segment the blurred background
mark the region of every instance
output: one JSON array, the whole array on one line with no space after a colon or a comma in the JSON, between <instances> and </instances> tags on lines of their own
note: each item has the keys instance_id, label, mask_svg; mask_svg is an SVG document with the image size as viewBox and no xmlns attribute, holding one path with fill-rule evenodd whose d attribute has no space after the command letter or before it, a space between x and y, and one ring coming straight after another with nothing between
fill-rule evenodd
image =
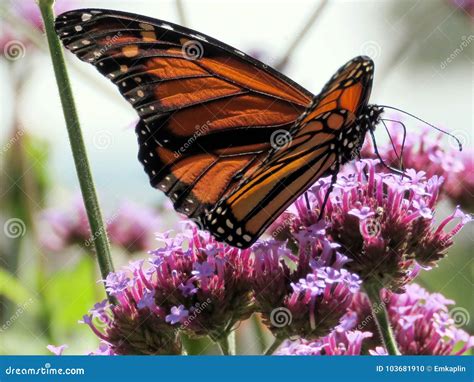
<instances>
[{"instance_id":1,"label":"blurred background","mask_svg":"<svg viewBox=\"0 0 474 382\"><path fill-rule=\"evenodd\" d=\"M1 1L0 6L0 66L1 176L0 309L0 354L47 354L46 345L68 343L68 354L83 354L97 347L97 340L86 326L77 323L94 303L104 298L103 288L95 282L100 278L84 228L78 184L51 64L37 8L33 0ZM290 1L264 0L116 1L56 0L57 13L70 9L91 7L108 8L137 13L181 24L219 39L279 69L313 93L317 93L334 72L349 59L362 54L372 57L376 67L371 102L401 108L457 135L468 150L473 146L473 123L474 3L469 0ZM149 187L147 177L136 158L137 146L133 128L137 117L131 106L123 100L116 89L91 66L66 53L69 72L97 189L112 238L116 268L130 260L147 256L145 251L154 248L153 233L174 226L177 219L162 194ZM431 291L441 292L468 312L472 312L473 248L474 233L471 225L464 229L450 253L437 269L422 274L418 282ZM251 340L256 330L250 325L239 332L238 345L241 353L258 353ZM439 217L446 216L454 207L447 202L440 204ZM408 131L420 131L417 121L407 120ZM463 322L472 333L474 320ZM455 147L454 142L445 137L445 145ZM379 139L387 139L379 130Z\"/></svg>"}]
</instances>

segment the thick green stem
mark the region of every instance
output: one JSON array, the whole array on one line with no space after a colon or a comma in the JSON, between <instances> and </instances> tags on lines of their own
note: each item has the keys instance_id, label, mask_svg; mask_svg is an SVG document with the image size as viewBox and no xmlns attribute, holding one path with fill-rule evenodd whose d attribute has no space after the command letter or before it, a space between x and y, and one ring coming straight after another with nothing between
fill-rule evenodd
<instances>
[{"instance_id":1,"label":"thick green stem","mask_svg":"<svg viewBox=\"0 0 474 382\"><path fill-rule=\"evenodd\" d=\"M227 338L227 341L229 345L229 355L235 355L236 353L236 334L235 330L231 330Z\"/></svg>"},{"instance_id":2,"label":"thick green stem","mask_svg":"<svg viewBox=\"0 0 474 382\"><path fill-rule=\"evenodd\" d=\"M229 330L225 330L224 335L220 336L217 338L213 339L218 345L223 355L235 355L236 353L236 342L235 331L231 329L227 329Z\"/></svg>"},{"instance_id":3,"label":"thick green stem","mask_svg":"<svg viewBox=\"0 0 474 382\"><path fill-rule=\"evenodd\" d=\"M232 355L230 348L229 340L228 337L224 337L218 341L217 342L217 343L219 346L223 355Z\"/></svg>"},{"instance_id":4,"label":"thick green stem","mask_svg":"<svg viewBox=\"0 0 474 382\"><path fill-rule=\"evenodd\" d=\"M99 265L103 279L105 279L109 273L114 271L107 234L103 221L91 173L77 113L69 80L62 49L54 28L53 0L38 0L39 5L43 19L49 47L61 101L74 160L76 169L85 206L87 213Z\"/></svg>"},{"instance_id":5,"label":"thick green stem","mask_svg":"<svg viewBox=\"0 0 474 382\"><path fill-rule=\"evenodd\" d=\"M259 353L263 353L268 346L268 339L263 329L263 324L261 323L260 316L256 314L254 314L251 318L251 322L253 329L254 335L258 341L257 340L258 344L259 350L258 348Z\"/></svg>"},{"instance_id":6,"label":"thick green stem","mask_svg":"<svg viewBox=\"0 0 474 382\"><path fill-rule=\"evenodd\" d=\"M372 313L384 345L389 355L401 355L396 342L390 323L388 314L385 305L380 296L380 288L376 285L372 283L372 284L365 285L365 290L367 294L370 301Z\"/></svg>"},{"instance_id":7,"label":"thick green stem","mask_svg":"<svg viewBox=\"0 0 474 382\"><path fill-rule=\"evenodd\" d=\"M284 339L283 338L275 337L274 341L268 348L265 352L264 355L272 355L281 344L282 343Z\"/></svg>"}]
</instances>

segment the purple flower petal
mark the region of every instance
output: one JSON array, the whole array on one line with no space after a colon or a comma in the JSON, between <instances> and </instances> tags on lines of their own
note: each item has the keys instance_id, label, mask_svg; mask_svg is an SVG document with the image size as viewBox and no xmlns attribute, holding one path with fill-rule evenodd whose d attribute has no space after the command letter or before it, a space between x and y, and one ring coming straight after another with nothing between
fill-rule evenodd
<instances>
[{"instance_id":1,"label":"purple flower petal","mask_svg":"<svg viewBox=\"0 0 474 382\"><path fill-rule=\"evenodd\" d=\"M52 353L57 356L61 356L63 352L68 346L69 345L65 344L59 346L55 346L50 344L51 345L47 345L47 349Z\"/></svg>"}]
</instances>

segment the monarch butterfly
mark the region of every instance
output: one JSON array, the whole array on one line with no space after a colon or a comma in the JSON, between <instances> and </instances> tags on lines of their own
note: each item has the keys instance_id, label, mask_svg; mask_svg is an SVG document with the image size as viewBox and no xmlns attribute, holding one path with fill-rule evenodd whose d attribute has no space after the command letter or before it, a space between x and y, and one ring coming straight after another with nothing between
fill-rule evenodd
<instances>
[{"instance_id":1,"label":"monarch butterfly","mask_svg":"<svg viewBox=\"0 0 474 382\"><path fill-rule=\"evenodd\" d=\"M218 239L238 248L250 247L270 224L319 177L332 175L334 182L340 166L357 156L367 132L372 133L384 109L368 104L374 72L373 60L364 56L356 57L340 68L316 96L272 68L213 38L171 23L134 14L100 9L83 9L64 13L56 18L56 30L64 45L82 60L90 63L117 85L122 95L136 110L140 118L136 128L139 146L138 157L148 175L152 186L164 192L172 201L176 210L192 219Z\"/></svg>"}]
</instances>

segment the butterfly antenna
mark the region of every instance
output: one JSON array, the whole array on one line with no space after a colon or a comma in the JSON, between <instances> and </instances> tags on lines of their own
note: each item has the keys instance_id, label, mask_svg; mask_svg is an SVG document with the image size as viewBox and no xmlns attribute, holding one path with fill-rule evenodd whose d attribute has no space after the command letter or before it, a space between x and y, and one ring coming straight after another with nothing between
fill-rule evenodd
<instances>
[{"instance_id":1,"label":"butterfly antenna","mask_svg":"<svg viewBox=\"0 0 474 382\"><path fill-rule=\"evenodd\" d=\"M407 176L405 172L401 171L386 164L382 157L380 155L378 151L377 145L376 143L375 136L372 130L370 128L369 130L374 146L374 150L376 154L382 165L391 171L403 177L403 176Z\"/></svg>"},{"instance_id":2,"label":"butterfly antenna","mask_svg":"<svg viewBox=\"0 0 474 382\"><path fill-rule=\"evenodd\" d=\"M337 166L333 173L331 177L331 181L330 185L326 191L324 199L319 212L318 222L322 220L327 203L329 199L329 197L333 189L334 185L337 181L337 176L339 172L339 165L337 165Z\"/></svg>"},{"instance_id":3,"label":"butterfly antenna","mask_svg":"<svg viewBox=\"0 0 474 382\"><path fill-rule=\"evenodd\" d=\"M383 105L377 105L383 108L385 108L392 109L405 114L421 122L422 122L436 130L451 137L455 139L458 144L459 148L459 151L462 151L462 144L458 138L454 135L442 129L437 127L418 117L410 113L395 107Z\"/></svg>"}]
</instances>

